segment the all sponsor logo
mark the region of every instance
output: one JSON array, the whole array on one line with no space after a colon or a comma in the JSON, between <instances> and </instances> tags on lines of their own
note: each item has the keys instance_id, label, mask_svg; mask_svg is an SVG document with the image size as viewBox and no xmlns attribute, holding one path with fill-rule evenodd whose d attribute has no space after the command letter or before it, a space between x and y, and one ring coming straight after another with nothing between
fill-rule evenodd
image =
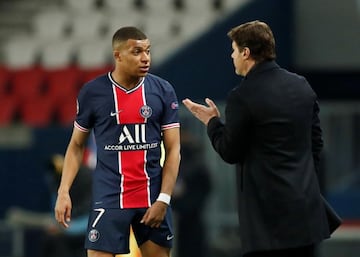
<instances>
[{"instance_id":1,"label":"all sponsor logo","mask_svg":"<svg viewBox=\"0 0 360 257\"><path fill-rule=\"evenodd\" d=\"M147 150L156 148L160 145L158 142L154 142L148 143L146 140L146 124L132 124L130 125L124 125L120 134L118 144L110 145L105 145L103 150L112 151L126 151Z\"/></svg>"},{"instance_id":2,"label":"all sponsor logo","mask_svg":"<svg viewBox=\"0 0 360 257\"><path fill-rule=\"evenodd\" d=\"M124 126L123 127L122 131L119 138L119 144L121 144L126 141L131 144L138 143L146 143L146 137L145 128L145 124L135 124L133 127L133 132L131 133L129 129L126 125Z\"/></svg>"}]
</instances>

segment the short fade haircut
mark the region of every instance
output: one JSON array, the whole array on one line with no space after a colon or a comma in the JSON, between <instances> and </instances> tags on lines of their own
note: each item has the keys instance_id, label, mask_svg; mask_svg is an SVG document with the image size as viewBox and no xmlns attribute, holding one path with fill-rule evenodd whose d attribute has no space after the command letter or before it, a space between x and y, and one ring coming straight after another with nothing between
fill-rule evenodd
<instances>
[{"instance_id":1,"label":"short fade haircut","mask_svg":"<svg viewBox=\"0 0 360 257\"><path fill-rule=\"evenodd\" d=\"M129 26L127 27L123 27L117 30L114 34L112 40L112 45L113 49L117 48L122 42L125 42L130 39L139 40L143 40L147 39L147 36L139 29L135 27Z\"/></svg>"},{"instance_id":2,"label":"short fade haircut","mask_svg":"<svg viewBox=\"0 0 360 257\"><path fill-rule=\"evenodd\" d=\"M250 55L256 62L260 62L268 60L274 60L276 57L275 44L275 40L272 32L269 26L264 22L258 20L254 20L240 25L231 29L227 34L229 38L235 42L240 49L246 47L250 48Z\"/></svg>"}]
</instances>

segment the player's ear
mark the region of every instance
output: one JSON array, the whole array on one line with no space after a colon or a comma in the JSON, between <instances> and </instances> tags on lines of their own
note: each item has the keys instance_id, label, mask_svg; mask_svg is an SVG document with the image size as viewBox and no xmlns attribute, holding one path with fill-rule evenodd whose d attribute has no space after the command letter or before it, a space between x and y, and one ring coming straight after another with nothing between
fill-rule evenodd
<instances>
[{"instance_id":1,"label":"player's ear","mask_svg":"<svg viewBox=\"0 0 360 257\"><path fill-rule=\"evenodd\" d=\"M121 60L121 56L120 51L116 50L114 51L113 52L113 56L116 61L120 61Z\"/></svg>"}]
</instances>

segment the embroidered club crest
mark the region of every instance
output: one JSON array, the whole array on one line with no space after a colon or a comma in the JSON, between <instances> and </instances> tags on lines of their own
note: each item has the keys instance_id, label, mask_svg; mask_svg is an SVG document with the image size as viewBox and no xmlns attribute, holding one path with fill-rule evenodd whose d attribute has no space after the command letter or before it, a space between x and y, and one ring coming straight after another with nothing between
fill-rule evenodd
<instances>
[{"instance_id":1,"label":"embroidered club crest","mask_svg":"<svg viewBox=\"0 0 360 257\"><path fill-rule=\"evenodd\" d=\"M152 114L152 110L150 106L145 105L141 107L140 112L141 116L145 118L149 118Z\"/></svg>"},{"instance_id":2,"label":"embroidered club crest","mask_svg":"<svg viewBox=\"0 0 360 257\"><path fill-rule=\"evenodd\" d=\"M100 235L100 233L95 229L93 229L89 232L88 237L89 241L94 242L95 242L99 239Z\"/></svg>"}]
</instances>

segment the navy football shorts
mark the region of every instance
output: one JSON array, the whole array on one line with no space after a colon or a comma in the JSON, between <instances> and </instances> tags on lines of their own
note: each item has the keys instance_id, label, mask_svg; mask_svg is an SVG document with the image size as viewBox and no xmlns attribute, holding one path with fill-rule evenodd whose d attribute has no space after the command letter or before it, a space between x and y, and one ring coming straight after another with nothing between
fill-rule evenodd
<instances>
[{"instance_id":1,"label":"navy football shorts","mask_svg":"<svg viewBox=\"0 0 360 257\"><path fill-rule=\"evenodd\" d=\"M87 236L85 240L85 248L95 250L113 253L114 254L126 254L130 252L129 248L130 226L131 224L138 246L149 240L163 247L171 248L174 236L172 225L171 207L168 207L165 217L159 228L152 228L141 223L139 223L146 211L146 208L134 209L102 209L104 208L93 209L90 214L87 232Z\"/></svg>"}]
</instances>

